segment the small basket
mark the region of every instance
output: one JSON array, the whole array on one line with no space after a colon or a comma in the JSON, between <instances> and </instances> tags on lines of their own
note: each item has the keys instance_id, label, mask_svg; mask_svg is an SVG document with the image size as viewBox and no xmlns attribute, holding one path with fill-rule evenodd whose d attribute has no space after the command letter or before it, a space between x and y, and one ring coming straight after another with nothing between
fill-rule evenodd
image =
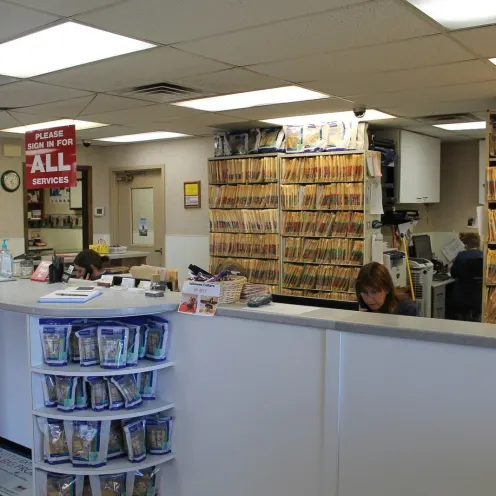
<instances>
[{"instance_id":1,"label":"small basket","mask_svg":"<svg viewBox=\"0 0 496 496\"><path fill-rule=\"evenodd\" d=\"M235 303L239 301L241 296L241 292L244 285L247 281L247 278L242 276L233 276L230 280L226 281L220 281L220 292L219 303L227 304L230 303Z\"/></svg>"},{"instance_id":2,"label":"small basket","mask_svg":"<svg viewBox=\"0 0 496 496\"><path fill-rule=\"evenodd\" d=\"M109 254L109 247L103 239L100 239L97 244L90 245L89 248L94 251L100 254L101 255L105 255Z\"/></svg>"},{"instance_id":3,"label":"small basket","mask_svg":"<svg viewBox=\"0 0 496 496\"><path fill-rule=\"evenodd\" d=\"M110 254L125 254L127 251L127 246L123 246L115 247L109 246Z\"/></svg>"}]
</instances>

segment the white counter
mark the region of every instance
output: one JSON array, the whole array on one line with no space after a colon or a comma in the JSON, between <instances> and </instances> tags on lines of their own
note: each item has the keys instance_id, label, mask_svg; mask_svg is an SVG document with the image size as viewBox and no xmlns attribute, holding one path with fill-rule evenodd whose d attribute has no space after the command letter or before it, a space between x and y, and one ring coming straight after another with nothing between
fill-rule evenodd
<instances>
[{"instance_id":1,"label":"white counter","mask_svg":"<svg viewBox=\"0 0 496 496\"><path fill-rule=\"evenodd\" d=\"M111 260L115 260L131 258L147 258L150 254L149 252L133 251L128 251L121 254L109 254L105 255ZM64 263L73 263L76 256L67 257L67 255L64 259ZM52 259L52 255L48 256L42 256L42 260L51 261Z\"/></svg>"}]
</instances>

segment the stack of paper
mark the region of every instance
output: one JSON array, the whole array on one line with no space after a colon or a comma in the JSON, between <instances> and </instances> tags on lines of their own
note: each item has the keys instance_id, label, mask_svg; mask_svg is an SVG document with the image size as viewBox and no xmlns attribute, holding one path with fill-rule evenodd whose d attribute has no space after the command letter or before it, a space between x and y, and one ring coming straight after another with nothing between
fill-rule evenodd
<instances>
[{"instance_id":1,"label":"stack of paper","mask_svg":"<svg viewBox=\"0 0 496 496\"><path fill-rule=\"evenodd\" d=\"M85 303L101 295L103 293L92 286L86 286L82 287L70 287L60 290L55 291L40 298L38 303Z\"/></svg>"}]
</instances>

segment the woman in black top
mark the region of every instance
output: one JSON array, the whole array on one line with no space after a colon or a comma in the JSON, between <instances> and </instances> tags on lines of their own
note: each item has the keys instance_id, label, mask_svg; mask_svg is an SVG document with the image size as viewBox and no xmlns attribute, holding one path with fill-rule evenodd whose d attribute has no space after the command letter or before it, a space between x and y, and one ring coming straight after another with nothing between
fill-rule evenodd
<instances>
[{"instance_id":1,"label":"woman in black top","mask_svg":"<svg viewBox=\"0 0 496 496\"><path fill-rule=\"evenodd\" d=\"M100 256L97 252L87 249L78 253L74 260L74 277L79 279L94 280L99 280L104 273L105 275L104 264L109 263L109 257L105 256Z\"/></svg>"}]
</instances>

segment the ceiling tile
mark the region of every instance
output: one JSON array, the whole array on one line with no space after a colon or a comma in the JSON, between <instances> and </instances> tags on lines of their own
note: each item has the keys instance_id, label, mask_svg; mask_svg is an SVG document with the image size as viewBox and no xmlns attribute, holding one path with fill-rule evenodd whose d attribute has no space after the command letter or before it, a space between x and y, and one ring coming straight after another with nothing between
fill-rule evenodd
<instances>
[{"instance_id":1,"label":"ceiling tile","mask_svg":"<svg viewBox=\"0 0 496 496\"><path fill-rule=\"evenodd\" d=\"M484 139L486 136L486 131L485 129L481 129L479 130L475 130L459 131L458 134L474 139Z\"/></svg>"},{"instance_id":2,"label":"ceiling tile","mask_svg":"<svg viewBox=\"0 0 496 496\"><path fill-rule=\"evenodd\" d=\"M88 92L54 86L31 81L21 81L0 86L0 107L13 108L21 109L28 106L80 97L88 95Z\"/></svg>"},{"instance_id":3,"label":"ceiling tile","mask_svg":"<svg viewBox=\"0 0 496 496\"><path fill-rule=\"evenodd\" d=\"M408 128L408 131L414 132L430 136L441 138L457 138L457 133L445 130L428 125L420 125L416 127L412 127Z\"/></svg>"},{"instance_id":4,"label":"ceiling tile","mask_svg":"<svg viewBox=\"0 0 496 496\"><path fill-rule=\"evenodd\" d=\"M141 125L145 124L150 125L162 122L166 122L170 119L181 118L189 118L194 119L204 114L203 112L181 107L164 104L154 105L132 109L110 112L95 114L91 115L91 120L97 122L112 124L127 125L131 126L136 125Z\"/></svg>"},{"instance_id":5,"label":"ceiling tile","mask_svg":"<svg viewBox=\"0 0 496 496\"><path fill-rule=\"evenodd\" d=\"M359 95L415 88L449 85L490 80L496 78L496 66L479 60L473 60L451 64L446 64L409 70L395 71L373 74L368 74L366 78L359 77L350 74L344 75L339 74L330 80L305 83L304 86L311 89L338 96L346 96Z\"/></svg>"},{"instance_id":6,"label":"ceiling tile","mask_svg":"<svg viewBox=\"0 0 496 496\"><path fill-rule=\"evenodd\" d=\"M167 47L162 47L118 57L61 71L40 77L35 80L58 85L101 92L112 91L129 88L133 86L148 84L157 82L168 81L173 78L181 78L226 69L230 66Z\"/></svg>"},{"instance_id":7,"label":"ceiling tile","mask_svg":"<svg viewBox=\"0 0 496 496\"><path fill-rule=\"evenodd\" d=\"M27 31L29 31L44 25L55 21L59 19L58 17L44 13L32 10L16 5L9 3L0 2L0 40L5 40L16 37Z\"/></svg>"},{"instance_id":8,"label":"ceiling tile","mask_svg":"<svg viewBox=\"0 0 496 496\"><path fill-rule=\"evenodd\" d=\"M287 84L283 81L244 69L234 68L212 73L194 76L174 80L175 83L204 91L216 93L232 93L259 90L283 86Z\"/></svg>"},{"instance_id":9,"label":"ceiling tile","mask_svg":"<svg viewBox=\"0 0 496 496\"><path fill-rule=\"evenodd\" d=\"M453 32L452 35L465 46L481 57L490 58L496 58L496 26L490 26L486 27Z\"/></svg>"},{"instance_id":10,"label":"ceiling tile","mask_svg":"<svg viewBox=\"0 0 496 496\"><path fill-rule=\"evenodd\" d=\"M388 42L433 34L440 30L430 23L418 17L411 9L393 0L377 0L352 7L335 11L277 23L209 38L205 40L184 43L176 45L181 49L218 60L242 66L325 52L331 47L336 50Z\"/></svg>"},{"instance_id":11,"label":"ceiling tile","mask_svg":"<svg viewBox=\"0 0 496 496\"><path fill-rule=\"evenodd\" d=\"M252 65L249 69L269 76L295 82L300 82L333 78L338 74L368 74L455 62L472 59L472 55L446 36L440 35L435 35L386 44L314 55L288 60L283 60L266 64Z\"/></svg>"},{"instance_id":12,"label":"ceiling tile","mask_svg":"<svg viewBox=\"0 0 496 496\"><path fill-rule=\"evenodd\" d=\"M164 44L170 44L242 29L294 17L312 14L339 7L357 4L366 0L309 0L303 1L267 0L183 0L179 1L147 0L145 9L142 0L131 0L97 12L79 16L78 20L112 31L142 39L150 40ZM165 19L167 26L163 28Z\"/></svg>"},{"instance_id":13,"label":"ceiling tile","mask_svg":"<svg viewBox=\"0 0 496 496\"><path fill-rule=\"evenodd\" d=\"M79 0L9 0L12 2L27 7L66 17L90 11L99 8L108 6L123 0L85 0L82 2Z\"/></svg>"}]
</instances>

